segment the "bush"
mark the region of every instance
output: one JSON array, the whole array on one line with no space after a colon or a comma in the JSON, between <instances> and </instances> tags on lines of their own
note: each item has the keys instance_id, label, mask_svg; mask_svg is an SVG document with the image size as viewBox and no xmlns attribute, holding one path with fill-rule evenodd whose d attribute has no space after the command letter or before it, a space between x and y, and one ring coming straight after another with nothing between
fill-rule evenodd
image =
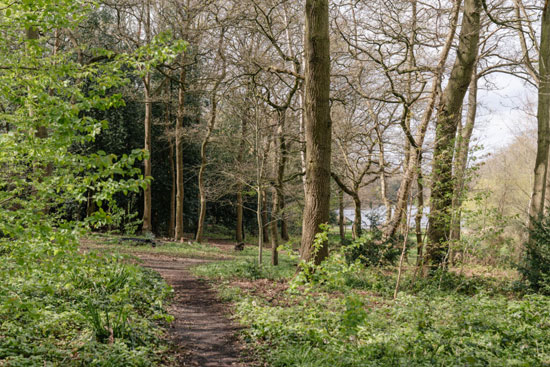
<instances>
[{"instance_id":1,"label":"bush","mask_svg":"<svg viewBox=\"0 0 550 367\"><path fill-rule=\"evenodd\" d=\"M530 231L531 240L525 244L525 254L522 263L518 268L530 288L540 293L550 294L550 215L534 223L534 227Z\"/></svg>"},{"instance_id":2,"label":"bush","mask_svg":"<svg viewBox=\"0 0 550 367\"><path fill-rule=\"evenodd\" d=\"M370 231L364 234L350 245L345 247L344 252L348 263L352 263L358 260L367 266L392 265L396 262L400 255L400 251L397 245L400 242L398 237L387 239L383 239L382 231L375 227Z\"/></svg>"}]
</instances>

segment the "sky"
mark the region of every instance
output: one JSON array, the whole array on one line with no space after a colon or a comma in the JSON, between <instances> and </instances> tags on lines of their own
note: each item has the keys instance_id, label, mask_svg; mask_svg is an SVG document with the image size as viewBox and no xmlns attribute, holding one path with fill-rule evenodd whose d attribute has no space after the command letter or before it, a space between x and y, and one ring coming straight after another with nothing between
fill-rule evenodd
<instances>
[{"instance_id":1,"label":"sky","mask_svg":"<svg viewBox=\"0 0 550 367\"><path fill-rule=\"evenodd\" d=\"M483 144L482 155L492 153L504 147L512 142L515 134L519 132L535 126L536 121L534 117L527 114L525 110L529 110L528 104L531 103L531 111L536 104L536 90L532 87L525 86L525 82L518 78L505 74L501 74L491 79L494 84L490 91L482 80L480 83L480 88L478 96L479 104L477 125L474 133L474 137L478 144Z\"/></svg>"}]
</instances>

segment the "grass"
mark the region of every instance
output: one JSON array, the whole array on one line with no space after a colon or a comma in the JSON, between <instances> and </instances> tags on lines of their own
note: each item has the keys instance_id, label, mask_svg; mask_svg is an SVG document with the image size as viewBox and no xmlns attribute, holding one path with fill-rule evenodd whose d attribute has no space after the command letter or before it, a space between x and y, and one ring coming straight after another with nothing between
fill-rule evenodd
<instances>
[{"instance_id":1,"label":"grass","mask_svg":"<svg viewBox=\"0 0 550 367\"><path fill-rule=\"evenodd\" d=\"M0 241L0 335L0 366L110 366L114 367L164 365L169 364L163 327L172 319L164 309L164 304L171 295L171 290L155 272L124 262L119 256L91 251L85 254L79 253L75 243L34 242Z\"/></svg>"},{"instance_id":2,"label":"grass","mask_svg":"<svg viewBox=\"0 0 550 367\"><path fill-rule=\"evenodd\" d=\"M313 275L314 283L304 283L301 276L295 277L295 259L283 253L281 266L277 268L266 265L259 266L253 261L253 252L228 261L203 264L193 270L198 275L215 281L221 298L233 303L236 316L246 327L244 337L269 366L497 366L550 366L550 297L533 294L525 294L512 270L466 267L463 274L456 272L442 273L428 279L415 276L413 267L406 267L398 299L393 299L396 276L395 267L367 268L348 264L336 254ZM497 279L503 272L507 275L504 279Z\"/></svg>"}]
</instances>

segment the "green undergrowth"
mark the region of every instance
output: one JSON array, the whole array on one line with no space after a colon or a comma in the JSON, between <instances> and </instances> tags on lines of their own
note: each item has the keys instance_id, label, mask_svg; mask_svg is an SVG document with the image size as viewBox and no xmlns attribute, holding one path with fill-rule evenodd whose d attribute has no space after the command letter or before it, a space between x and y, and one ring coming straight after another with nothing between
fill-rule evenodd
<instances>
[{"instance_id":1,"label":"green undergrowth","mask_svg":"<svg viewBox=\"0 0 550 367\"><path fill-rule=\"evenodd\" d=\"M231 258L235 255L214 246L207 244L201 244L193 242L160 242L159 240L154 248L149 244L139 243L123 240L126 236L102 236L96 235L89 238L93 243L90 248L100 248L109 252L134 253L147 253L186 258L196 258L216 260L227 258ZM130 236L134 238L146 239L146 237L136 236Z\"/></svg>"},{"instance_id":2,"label":"green undergrowth","mask_svg":"<svg viewBox=\"0 0 550 367\"><path fill-rule=\"evenodd\" d=\"M415 275L412 267L404 272L397 301L393 299L397 270L393 267L366 267L358 262L349 264L342 254L336 253L313 272L306 269L295 277L295 257L284 253L282 267L274 269L269 265L258 266L251 258L202 265L194 269L195 274L215 280L222 299L234 303L235 317L246 326L244 337L257 351L269 366L514 366L550 366L550 297L534 294L525 294L515 281L488 277L459 275L452 272L438 274L428 279ZM239 278L252 281L253 286L237 287ZM287 287L279 287L282 280L286 281Z\"/></svg>"},{"instance_id":3,"label":"green undergrowth","mask_svg":"<svg viewBox=\"0 0 550 367\"><path fill-rule=\"evenodd\" d=\"M57 242L53 239L49 242L0 241L0 340L0 366L140 366L163 365L167 362L166 343L163 339L163 326L173 318L164 311L164 302L171 294L171 290L155 272L122 261L121 257L94 253L80 254L75 244Z\"/></svg>"}]
</instances>

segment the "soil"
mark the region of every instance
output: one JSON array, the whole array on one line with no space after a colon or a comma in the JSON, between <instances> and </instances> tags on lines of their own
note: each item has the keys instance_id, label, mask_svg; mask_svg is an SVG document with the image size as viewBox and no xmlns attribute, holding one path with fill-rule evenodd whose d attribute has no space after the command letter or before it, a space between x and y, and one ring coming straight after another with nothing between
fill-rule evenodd
<instances>
[{"instance_id":1,"label":"soil","mask_svg":"<svg viewBox=\"0 0 550 367\"><path fill-rule=\"evenodd\" d=\"M224 367L244 367L253 365L249 358L245 356L245 349L237 336L238 328L228 317L229 311L228 307L218 300L215 293L207 283L196 278L189 273L189 267L199 263L207 262L209 260L183 258L149 254L135 254L143 261L142 266L153 269L159 273L174 290L174 298L168 310L175 319L169 330L170 336L173 342L178 348L177 353L177 366Z\"/></svg>"}]
</instances>

